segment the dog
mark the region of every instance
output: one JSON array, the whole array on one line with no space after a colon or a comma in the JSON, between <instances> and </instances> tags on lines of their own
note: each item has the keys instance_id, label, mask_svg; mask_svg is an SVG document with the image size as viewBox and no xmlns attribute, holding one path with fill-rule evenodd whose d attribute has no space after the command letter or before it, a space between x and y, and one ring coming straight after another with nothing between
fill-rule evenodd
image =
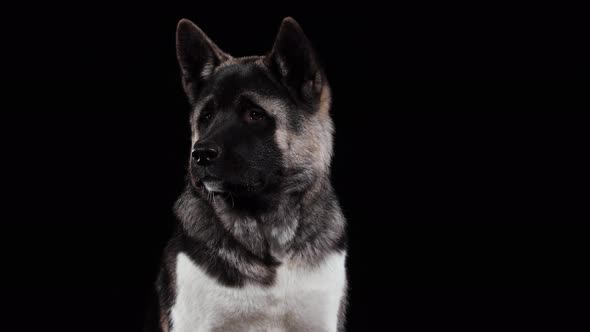
<instances>
[{"instance_id":1,"label":"dog","mask_svg":"<svg viewBox=\"0 0 590 332\"><path fill-rule=\"evenodd\" d=\"M333 153L333 123L330 116L331 92L325 73L310 42L294 18L284 18L271 51L263 56L233 57L220 49L191 21L183 19L178 23L176 38L182 85L192 109L190 118L192 141L188 166L187 185L173 207L179 226L164 250L162 266L156 284L158 296L161 330L168 332L225 331L344 331L347 285L345 262L347 249L346 222L330 181L330 166Z\"/></svg>"}]
</instances>

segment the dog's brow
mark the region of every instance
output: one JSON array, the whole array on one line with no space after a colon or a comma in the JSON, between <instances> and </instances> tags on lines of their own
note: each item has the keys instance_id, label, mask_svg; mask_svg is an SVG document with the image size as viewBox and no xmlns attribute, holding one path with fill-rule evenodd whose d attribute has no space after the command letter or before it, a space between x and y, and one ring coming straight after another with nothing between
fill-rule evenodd
<instances>
[{"instance_id":1,"label":"dog's brow","mask_svg":"<svg viewBox=\"0 0 590 332\"><path fill-rule=\"evenodd\" d=\"M288 107L278 98L267 97L253 92L243 92L240 97L245 98L252 102L271 114L276 116Z\"/></svg>"},{"instance_id":2,"label":"dog's brow","mask_svg":"<svg viewBox=\"0 0 590 332\"><path fill-rule=\"evenodd\" d=\"M254 98L253 99L251 95L245 94L241 94L238 99L237 102L237 106L240 108L247 106L253 106L267 110L265 108L257 102L259 99Z\"/></svg>"},{"instance_id":3,"label":"dog's brow","mask_svg":"<svg viewBox=\"0 0 590 332\"><path fill-rule=\"evenodd\" d=\"M213 96L211 95L208 96L198 101L193 110L194 110L195 114L199 114L201 110L207 106L213 99Z\"/></svg>"}]
</instances>

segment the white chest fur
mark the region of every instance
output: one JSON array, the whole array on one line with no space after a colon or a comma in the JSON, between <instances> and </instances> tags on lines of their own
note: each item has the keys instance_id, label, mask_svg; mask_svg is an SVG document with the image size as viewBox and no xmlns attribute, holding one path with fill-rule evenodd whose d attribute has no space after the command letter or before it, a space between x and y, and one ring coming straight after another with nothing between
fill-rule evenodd
<instances>
[{"instance_id":1,"label":"white chest fur","mask_svg":"<svg viewBox=\"0 0 590 332\"><path fill-rule=\"evenodd\" d=\"M224 287L210 277L184 253L179 253L177 258L176 275L176 300L171 312L173 327L171 332L227 331L337 331L338 313L341 300L344 295L346 282L345 269L345 254L333 254L325 259L320 265L312 268L291 263L284 263L278 268L275 283L269 287L248 284L240 288Z\"/></svg>"}]
</instances>

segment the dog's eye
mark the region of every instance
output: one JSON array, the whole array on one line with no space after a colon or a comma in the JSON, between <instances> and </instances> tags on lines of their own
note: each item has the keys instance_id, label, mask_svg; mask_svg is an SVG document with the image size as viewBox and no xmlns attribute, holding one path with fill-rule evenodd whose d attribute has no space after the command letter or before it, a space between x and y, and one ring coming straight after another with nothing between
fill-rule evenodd
<instances>
[{"instance_id":1,"label":"dog's eye","mask_svg":"<svg viewBox=\"0 0 590 332\"><path fill-rule=\"evenodd\" d=\"M265 115L263 111L256 109L252 109L247 111L247 121L252 122L260 121L261 120L265 118Z\"/></svg>"},{"instance_id":2,"label":"dog's eye","mask_svg":"<svg viewBox=\"0 0 590 332\"><path fill-rule=\"evenodd\" d=\"M199 120L199 122L204 123L206 123L210 121L212 117L212 113L210 112L204 112L200 115Z\"/></svg>"}]
</instances>

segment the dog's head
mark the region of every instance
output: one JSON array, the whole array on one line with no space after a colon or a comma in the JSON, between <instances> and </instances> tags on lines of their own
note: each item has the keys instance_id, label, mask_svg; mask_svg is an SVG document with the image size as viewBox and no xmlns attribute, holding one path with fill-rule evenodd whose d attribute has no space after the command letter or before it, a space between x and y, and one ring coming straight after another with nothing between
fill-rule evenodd
<instances>
[{"instance_id":1,"label":"dog's head","mask_svg":"<svg viewBox=\"0 0 590 332\"><path fill-rule=\"evenodd\" d=\"M332 124L329 113L331 98L327 80L309 41L295 20L287 17L282 23L272 50L265 56L235 58L221 50L193 23L184 19L179 22L177 30L177 55L181 70L183 86L193 109L191 115L192 147L189 171L192 184L205 194L225 193L235 197L258 197L271 196L277 193L302 190L312 184L318 177L329 172L332 149Z\"/></svg>"}]
</instances>

